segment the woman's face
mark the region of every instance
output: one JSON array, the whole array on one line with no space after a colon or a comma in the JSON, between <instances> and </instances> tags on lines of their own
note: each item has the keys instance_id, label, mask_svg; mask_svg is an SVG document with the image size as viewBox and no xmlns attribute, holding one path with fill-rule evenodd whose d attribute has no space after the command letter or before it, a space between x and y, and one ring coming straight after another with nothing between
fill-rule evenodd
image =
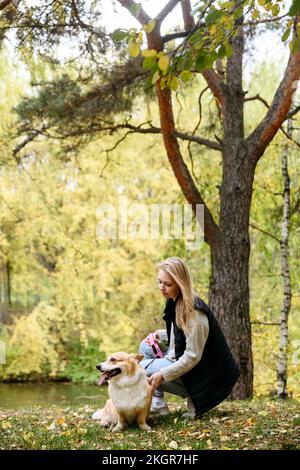
<instances>
[{"instance_id":1,"label":"woman's face","mask_svg":"<svg viewBox=\"0 0 300 470\"><path fill-rule=\"evenodd\" d=\"M164 270L160 269L158 273L158 286L160 290L160 291L165 298L171 298L175 300L180 290L180 289L177 283L173 280L169 274L164 271Z\"/></svg>"}]
</instances>

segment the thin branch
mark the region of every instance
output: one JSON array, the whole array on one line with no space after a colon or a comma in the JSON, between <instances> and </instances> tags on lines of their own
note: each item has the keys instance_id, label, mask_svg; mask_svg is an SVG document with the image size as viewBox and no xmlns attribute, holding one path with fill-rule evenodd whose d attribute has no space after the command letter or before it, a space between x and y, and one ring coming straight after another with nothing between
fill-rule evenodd
<instances>
[{"instance_id":1,"label":"thin branch","mask_svg":"<svg viewBox=\"0 0 300 470\"><path fill-rule=\"evenodd\" d=\"M18 223L22 222L24 220L19 217L19 216L15 214L13 209L10 206L3 196L1 193L0 196L2 200L12 214L15 219L15 222Z\"/></svg>"},{"instance_id":2,"label":"thin branch","mask_svg":"<svg viewBox=\"0 0 300 470\"><path fill-rule=\"evenodd\" d=\"M278 322L268 322L254 321L249 322L252 324L266 325L269 326L277 326L281 324Z\"/></svg>"},{"instance_id":3,"label":"thin branch","mask_svg":"<svg viewBox=\"0 0 300 470\"><path fill-rule=\"evenodd\" d=\"M187 140L188 141L197 143L201 145L205 145L205 146L218 151L222 151L222 145L218 144L217 142L211 141L207 139L196 136L189 134L184 133L177 131L176 130L175 134L177 137L183 140Z\"/></svg>"},{"instance_id":4,"label":"thin branch","mask_svg":"<svg viewBox=\"0 0 300 470\"><path fill-rule=\"evenodd\" d=\"M277 237L266 231L261 229L255 225L251 223L250 222L249 226L261 232L270 237L280 244L281 242Z\"/></svg>"},{"instance_id":5,"label":"thin branch","mask_svg":"<svg viewBox=\"0 0 300 470\"><path fill-rule=\"evenodd\" d=\"M255 26L259 24L270 23L274 22L279 21L284 18L290 15L287 13L280 16L258 20L250 21L244 23L245 26Z\"/></svg>"},{"instance_id":6,"label":"thin branch","mask_svg":"<svg viewBox=\"0 0 300 470\"><path fill-rule=\"evenodd\" d=\"M290 111L287 115L285 119L286 120L290 119L292 117L297 114L300 110L300 106L298 106L293 109L295 110Z\"/></svg>"},{"instance_id":7,"label":"thin branch","mask_svg":"<svg viewBox=\"0 0 300 470\"><path fill-rule=\"evenodd\" d=\"M156 22L160 25L169 14L175 7L179 2L181 0L169 0L169 2L167 4L160 12L155 18Z\"/></svg>"}]
</instances>

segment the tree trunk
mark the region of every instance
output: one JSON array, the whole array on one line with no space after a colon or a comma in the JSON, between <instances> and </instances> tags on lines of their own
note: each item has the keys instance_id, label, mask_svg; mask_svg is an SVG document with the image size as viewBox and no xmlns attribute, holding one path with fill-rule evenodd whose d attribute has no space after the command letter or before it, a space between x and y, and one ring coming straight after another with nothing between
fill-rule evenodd
<instances>
[{"instance_id":1,"label":"tree trunk","mask_svg":"<svg viewBox=\"0 0 300 470\"><path fill-rule=\"evenodd\" d=\"M7 295L8 305L11 306L11 266L9 260L7 260L6 266L7 284Z\"/></svg>"},{"instance_id":2,"label":"tree trunk","mask_svg":"<svg viewBox=\"0 0 300 470\"><path fill-rule=\"evenodd\" d=\"M247 231L238 235L234 233L234 218L240 218L242 226L245 223L241 220L247 218L241 209L238 215L236 212L233 217L228 216L226 221L227 229L222 235L219 245L211 247L211 263L212 267L209 305L216 315L228 342L231 350L240 365L241 375L232 393L233 398L238 399L251 398L253 393L253 367L251 341L251 329L249 309L249 291L248 276L250 248L249 237Z\"/></svg>"},{"instance_id":3,"label":"tree trunk","mask_svg":"<svg viewBox=\"0 0 300 470\"><path fill-rule=\"evenodd\" d=\"M283 211L282 236L280 245L281 259L281 264L284 287L284 296L281 310L280 327L279 355L277 369L278 398L287 398L287 393L286 389L287 385L287 365L288 359L287 355L288 339L288 317L291 306L291 284L289 268L288 255L289 224L290 218L290 180L288 170L288 145L285 146L282 157L283 192ZM292 120L289 118L287 132L290 137L292 134Z\"/></svg>"}]
</instances>

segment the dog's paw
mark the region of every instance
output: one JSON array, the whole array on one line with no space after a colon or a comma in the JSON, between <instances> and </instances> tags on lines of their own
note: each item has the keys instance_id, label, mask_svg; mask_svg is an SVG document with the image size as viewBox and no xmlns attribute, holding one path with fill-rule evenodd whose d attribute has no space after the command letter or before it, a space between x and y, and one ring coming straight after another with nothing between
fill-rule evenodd
<instances>
[{"instance_id":1,"label":"dog's paw","mask_svg":"<svg viewBox=\"0 0 300 470\"><path fill-rule=\"evenodd\" d=\"M104 419L101 419L100 421L100 425L103 427L108 427L110 426L110 422Z\"/></svg>"},{"instance_id":2,"label":"dog's paw","mask_svg":"<svg viewBox=\"0 0 300 470\"><path fill-rule=\"evenodd\" d=\"M124 428L124 427L119 425L118 423L117 425L113 427L112 432L114 433L122 431Z\"/></svg>"},{"instance_id":3,"label":"dog's paw","mask_svg":"<svg viewBox=\"0 0 300 470\"><path fill-rule=\"evenodd\" d=\"M97 410L97 411L93 413L92 418L94 420L100 420L102 417L102 410Z\"/></svg>"},{"instance_id":4,"label":"dog's paw","mask_svg":"<svg viewBox=\"0 0 300 470\"><path fill-rule=\"evenodd\" d=\"M144 431L149 432L153 431L152 430L152 429L149 425L145 424L141 424L140 426L139 424L139 428Z\"/></svg>"}]
</instances>

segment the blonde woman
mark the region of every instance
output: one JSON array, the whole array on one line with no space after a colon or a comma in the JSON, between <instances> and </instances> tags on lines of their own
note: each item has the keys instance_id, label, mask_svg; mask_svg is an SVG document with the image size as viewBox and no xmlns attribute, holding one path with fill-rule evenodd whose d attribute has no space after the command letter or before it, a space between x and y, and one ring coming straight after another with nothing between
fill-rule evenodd
<instances>
[{"instance_id":1,"label":"blonde woman","mask_svg":"<svg viewBox=\"0 0 300 470\"><path fill-rule=\"evenodd\" d=\"M172 257L159 264L158 271L158 288L166 300L166 305L163 318L166 323L166 330L159 330L155 332L157 340L167 338L169 346L163 358L157 358L147 337L140 345L140 353L144 355L141 365L145 368L154 392L151 408L152 414L163 415L168 413L168 408L164 398L164 391L175 394L188 399L188 411L182 417L187 418L200 418L202 414L220 403L229 395L239 376L239 368L229 348L223 333L215 317L206 304L193 291L188 267L181 258Z\"/></svg>"}]
</instances>

